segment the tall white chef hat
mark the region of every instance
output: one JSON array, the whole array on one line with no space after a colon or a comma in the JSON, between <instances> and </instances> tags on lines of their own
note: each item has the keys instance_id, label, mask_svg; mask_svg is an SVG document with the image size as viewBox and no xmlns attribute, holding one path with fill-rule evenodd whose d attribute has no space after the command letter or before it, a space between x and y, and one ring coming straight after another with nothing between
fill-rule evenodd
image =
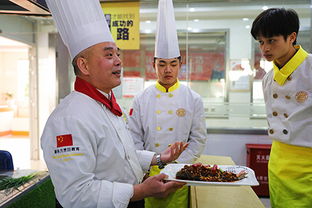
<instances>
[{"instance_id":1,"label":"tall white chef hat","mask_svg":"<svg viewBox=\"0 0 312 208\"><path fill-rule=\"evenodd\" d=\"M99 0L46 0L46 2L52 15L62 39L69 51L70 55L72 59L79 53L85 49L96 44L103 42L114 42L110 32L102 9L100 5Z\"/></svg>"},{"instance_id":2,"label":"tall white chef hat","mask_svg":"<svg viewBox=\"0 0 312 208\"><path fill-rule=\"evenodd\" d=\"M157 24L156 37L155 48L155 52L154 56L158 58L163 58L168 59L178 57L180 56L180 52L178 42L176 27L174 12L173 4L172 0L159 0L158 9Z\"/></svg>"}]
</instances>

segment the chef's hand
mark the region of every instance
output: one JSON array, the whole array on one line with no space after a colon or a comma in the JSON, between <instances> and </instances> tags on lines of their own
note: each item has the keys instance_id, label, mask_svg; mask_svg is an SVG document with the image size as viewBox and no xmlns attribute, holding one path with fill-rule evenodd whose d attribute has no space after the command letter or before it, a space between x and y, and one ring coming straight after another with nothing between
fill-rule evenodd
<instances>
[{"instance_id":1,"label":"chef's hand","mask_svg":"<svg viewBox=\"0 0 312 208\"><path fill-rule=\"evenodd\" d=\"M161 156L160 158L162 162L167 163L174 161L178 158L183 151L187 148L188 144L189 143L181 142L175 142L175 143L169 146L165 151L161 152Z\"/></svg>"},{"instance_id":2,"label":"chef's hand","mask_svg":"<svg viewBox=\"0 0 312 208\"><path fill-rule=\"evenodd\" d=\"M152 176L148 178L141 184L134 185L134 191L133 196L130 201L135 201L140 200L146 197L157 197L161 198L166 197L171 193L184 186L186 183L181 182L171 181L165 183L164 180L168 176L164 174L160 174L158 175Z\"/></svg>"}]
</instances>

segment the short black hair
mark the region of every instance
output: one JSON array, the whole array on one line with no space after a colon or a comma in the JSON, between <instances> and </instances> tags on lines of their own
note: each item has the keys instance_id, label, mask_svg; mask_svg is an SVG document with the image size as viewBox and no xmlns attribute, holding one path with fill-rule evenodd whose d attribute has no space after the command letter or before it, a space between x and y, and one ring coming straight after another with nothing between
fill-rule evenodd
<instances>
[{"instance_id":1,"label":"short black hair","mask_svg":"<svg viewBox=\"0 0 312 208\"><path fill-rule=\"evenodd\" d=\"M181 56L177 57L174 57L178 59L181 64L182 60L182 57ZM154 57L154 63L157 61L155 60L159 58L158 57Z\"/></svg>"},{"instance_id":2,"label":"short black hair","mask_svg":"<svg viewBox=\"0 0 312 208\"><path fill-rule=\"evenodd\" d=\"M77 64L77 60L79 56L77 54L77 57L76 55L72 61L72 65L74 69L74 73L75 75L79 75L80 70Z\"/></svg>"},{"instance_id":3,"label":"short black hair","mask_svg":"<svg viewBox=\"0 0 312 208\"><path fill-rule=\"evenodd\" d=\"M295 31L298 36L299 26L300 25L298 15L295 10L291 9L279 8L271 8L266 10L259 14L253 22L251 32L251 34L256 41L258 36L262 36L267 38L275 36L282 35L286 41L288 35L289 35ZM296 39L293 44L295 45L296 43Z\"/></svg>"}]
</instances>

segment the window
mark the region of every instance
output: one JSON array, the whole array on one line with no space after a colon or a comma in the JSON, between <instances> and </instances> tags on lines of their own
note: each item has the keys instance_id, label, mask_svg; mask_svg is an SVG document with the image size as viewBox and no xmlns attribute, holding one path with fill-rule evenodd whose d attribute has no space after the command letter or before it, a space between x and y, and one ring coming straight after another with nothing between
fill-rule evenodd
<instances>
[{"instance_id":1,"label":"window","mask_svg":"<svg viewBox=\"0 0 312 208\"><path fill-rule=\"evenodd\" d=\"M262 90L262 79L266 72L272 68L272 64L263 60L257 45L249 32L254 18L263 10L262 6L293 8L298 12L302 27L297 41L305 48L310 51L310 18L309 1L281 1L268 4L268 1L242 2L233 3L222 1L212 3L198 0L187 3L179 0L174 0L175 13L180 49L183 60L183 65L180 72L179 80L202 96L205 107L205 114L208 128L216 128L265 129L267 126L265 109ZM127 110L131 107L133 98L137 92L156 82L156 76L152 64L154 53L154 47L157 11L157 3L143 0L141 4L140 13L141 43L140 50L134 50L122 51L122 56L124 63L124 68L122 89L117 97L122 106Z\"/></svg>"}]
</instances>

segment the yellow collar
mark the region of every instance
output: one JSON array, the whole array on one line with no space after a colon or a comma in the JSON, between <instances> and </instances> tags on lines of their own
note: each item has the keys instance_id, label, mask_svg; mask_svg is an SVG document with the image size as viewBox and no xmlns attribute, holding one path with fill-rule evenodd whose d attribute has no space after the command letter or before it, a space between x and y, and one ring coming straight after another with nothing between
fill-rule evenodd
<instances>
[{"instance_id":1,"label":"yellow collar","mask_svg":"<svg viewBox=\"0 0 312 208\"><path fill-rule=\"evenodd\" d=\"M308 54L300 45L296 45L295 47L297 50L297 51L293 57L280 69L276 66L274 62L273 61L274 79L279 85L283 86L286 80L298 67L298 66L302 64L302 63L308 55Z\"/></svg>"},{"instance_id":2,"label":"yellow collar","mask_svg":"<svg viewBox=\"0 0 312 208\"><path fill-rule=\"evenodd\" d=\"M163 87L157 80L156 84L156 88L160 91L166 93L166 92L171 92L179 88L180 84L178 79L177 82L172 86L167 90L169 91L167 91L165 87Z\"/></svg>"}]
</instances>

